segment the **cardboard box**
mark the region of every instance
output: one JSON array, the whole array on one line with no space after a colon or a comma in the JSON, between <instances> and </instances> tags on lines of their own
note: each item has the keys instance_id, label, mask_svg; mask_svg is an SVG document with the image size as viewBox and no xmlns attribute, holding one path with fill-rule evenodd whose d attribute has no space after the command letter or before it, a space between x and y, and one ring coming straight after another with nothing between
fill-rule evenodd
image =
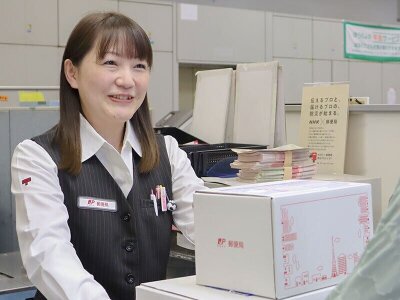
<instances>
[{"instance_id":1,"label":"cardboard box","mask_svg":"<svg viewBox=\"0 0 400 300\"><path fill-rule=\"evenodd\" d=\"M373 224L374 232L381 218L382 214L382 182L381 178L377 177L361 176L357 175L343 174L318 174L312 179L319 180L324 180L341 181L352 182L367 183L371 184L372 211L373 215Z\"/></svg>"},{"instance_id":2,"label":"cardboard box","mask_svg":"<svg viewBox=\"0 0 400 300\"><path fill-rule=\"evenodd\" d=\"M187 276L189 277L184 277L160 281L145 283L137 287L136 288L136 300L185 300L189 299L194 300L218 300L222 299L227 300L265 300L266 298L252 295L236 293L225 290L198 285L196 283L196 276ZM328 288L322 289L286 299L287 300L324 300L335 287L330 287Z\"/></svg>"},{"instance_id":3,"label":"cardboard box","mask_svg":"<svg viewBox=\"0 0 400 300\"><path fill-rule=\"evenodd\" d=\"M373 228L375 229L379 222L381 218L382 212L382 181L380 177L375 177L365 176L346 174L318 174L312 177L315 180L321 180L353 182L367 183L371 184L372 205L373 219ZM247 184L239 181L235 178L202 177L206 186L210 188L214 188L230 186L235 186Z\"/></svg>"},{"instance_id":4,"label":"cardboard box","mask_svg":"<svg viewBox=\"0 0 400 300\"><path fill-rule=\"evenodd\" d=\"M350 273L358 262L367 243L372 236L372 221L371 188L370 184L362 183L308 180L290 180L285 181L247 185L215 189L196 193L194 199L196 243L195 247L196 263L196 276L198 284L245 292L274 299L282 299L337 284Z\"/></svg>"}]
</instances>

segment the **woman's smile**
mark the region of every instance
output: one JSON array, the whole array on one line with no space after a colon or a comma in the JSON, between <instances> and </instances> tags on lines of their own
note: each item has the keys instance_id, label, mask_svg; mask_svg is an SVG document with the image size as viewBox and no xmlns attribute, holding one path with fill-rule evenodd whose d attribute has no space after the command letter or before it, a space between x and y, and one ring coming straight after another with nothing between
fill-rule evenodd
<instances>
[{"instance_id":1,"label":"woman's smile","mask_svg":"<svg viewBox=\"0 0 400 300\"><path fill-rule=\"evenodd\" d=\"M121 103L125 103L127 104L132 103L135 98L133 96L124 94L115 94L113 95L109 95L109 98L114 102Z\"/></svg>"}]
</instances>

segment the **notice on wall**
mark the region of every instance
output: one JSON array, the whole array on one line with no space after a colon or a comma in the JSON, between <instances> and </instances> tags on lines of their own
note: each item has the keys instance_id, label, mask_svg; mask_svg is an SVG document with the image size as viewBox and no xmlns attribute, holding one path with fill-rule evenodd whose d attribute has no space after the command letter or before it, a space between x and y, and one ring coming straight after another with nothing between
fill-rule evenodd
<instances>
[{"instance_id":1,"label":"notice on wall","mask_svg":"<svg viewBox=\"0 0 400 300\"><path fill-rule=\"evenodd\" d=\"M194 4L187 4L184 3L180 4L180 16L181 20L192 21L197 21L198 19L198 6Z\"/></svg>"},{"instance_id":2,"label":"notice on wall","mask_svg":"<svg viewBox=\"0 0 400 300\"><path fill-rule=\"evenodd\" d=\"M400 28L380 26L368 25L349 22L343 22L344 30L344 55L346 58L367 60L374 61L400 61Z\"/></svg>"},{"instance_id":3,"label":"notice on wall","mask_svg":"<svg viewBox=\"0 0 400 300\"><path fill-rule=\"evenodd\" d=\"M45 98L43 92L37 91L20 91L18 92L19 98L19 102L45 102Z\"/></svg>"},{"instance_id":4,"label":"notice on wall","mask_svg":"<svg viewBox=\"0 0 400 300\"><path fill-rule=\"evenodd\" d=\"M349 94L349 84L345 83L326 83L324 84L308 85L303 88L301 115L300 134L299 142L300 146L307 147L312 151L317 153L317 174L344 174L344 168L348 122Z\"/></svg>"}]
</instances>

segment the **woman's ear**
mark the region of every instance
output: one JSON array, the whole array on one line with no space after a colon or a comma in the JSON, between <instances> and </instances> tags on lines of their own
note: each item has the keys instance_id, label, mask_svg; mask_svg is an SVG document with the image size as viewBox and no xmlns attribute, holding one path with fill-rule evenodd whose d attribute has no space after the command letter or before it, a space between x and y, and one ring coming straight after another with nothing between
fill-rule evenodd
<instances>
[{"instance_id":1,"label":"woman's ear","mask_svg":"<svg viewBox=\"0 0 400 300\"><path fill-rule=\"evenodd\" d=\"M78 89L77 75L78 71L76 67L75 67L70 59L66 59L64 62L64 73L67 80L72 88Z\"/></svg>"}]
</instances>

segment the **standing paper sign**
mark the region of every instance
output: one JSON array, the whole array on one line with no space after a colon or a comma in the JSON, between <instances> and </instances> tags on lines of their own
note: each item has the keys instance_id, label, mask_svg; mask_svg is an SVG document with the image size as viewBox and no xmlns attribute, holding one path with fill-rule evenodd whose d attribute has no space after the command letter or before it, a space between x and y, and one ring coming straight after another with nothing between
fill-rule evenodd
<instances>
[{"instance_id":1,"label":"standing paper sign","mask_svg":"<svg viewBox=\"0 0 400 300\"><path fill-rule=\"evenodd\" d=\"M317 174L344 174L344 168L348 120L349 94L349 84L345 83L325 83L323 84L308 85L303 88L300 131L300 146L307 147L312 151L317 152Z\"/></svg>"}]
</instances>

